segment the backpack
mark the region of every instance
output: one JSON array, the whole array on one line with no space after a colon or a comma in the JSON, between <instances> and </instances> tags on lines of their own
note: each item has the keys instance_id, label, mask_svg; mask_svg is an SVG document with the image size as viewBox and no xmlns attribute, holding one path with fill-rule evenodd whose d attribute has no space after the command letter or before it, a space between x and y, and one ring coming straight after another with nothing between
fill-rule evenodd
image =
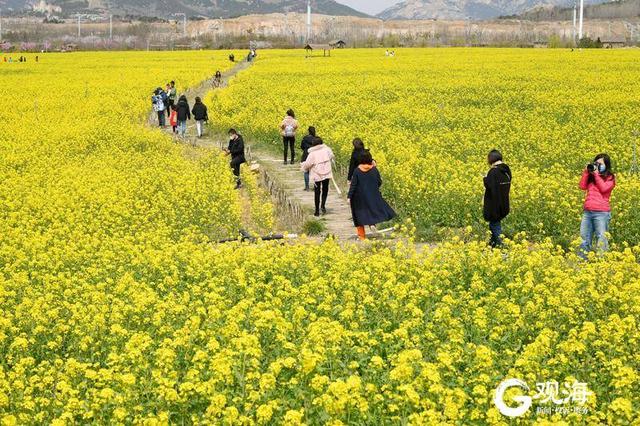
<instances>
[{"instance_id":1,"label":"backpack","mask_svg":"<svg viewBox=\"0 0 640 426\"><path fill-rule=\"evenodd\" d=\"M164 103L161 96L154 96L154 101L153 108L155 112L159 112L164 111Z\"/></svg>"},{"instance_id":2,"label":"backpack","mask_svg":"<svg viewBox=\"0 0 640 426\"><path fill-rule=\"evenodd\" d=\"M287 137L294 137L295 135L295 127L291 124L289 124L285 126L284 131L284 136Z\"/></svg>"}]
</instances>

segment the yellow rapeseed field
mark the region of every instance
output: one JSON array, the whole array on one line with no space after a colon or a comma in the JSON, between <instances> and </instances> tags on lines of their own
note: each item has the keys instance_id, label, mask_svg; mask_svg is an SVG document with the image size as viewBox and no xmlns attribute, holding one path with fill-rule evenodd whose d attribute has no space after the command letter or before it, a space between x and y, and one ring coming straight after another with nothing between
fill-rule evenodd
<instances>
[{"instance_id":1,"label":"yellow rapeseed field","mask_svg":"<svg viewBox=\"0 0 640 426\"><path fill-rule=\"evenodd\" d=\"M345 163L350 153L352 139L360 136L371 149L385 180L385 193L404 215L412 218L420 231L431 238L442 229L472 226L484 235L481 203L483 191L482 174L487 171L486 154L495 147L501 150L514 173L512 215L504 224L508 235L524 231L537 240L550 236L567 247L578 234L583 194L577 187L581 171L600 151L611 154L617 172L627 172L631 169L633 132L640 129L637 110L640 99L640 51L590 51L506 49L400 49L395 57L385 57L383 49L333 50L331 58L317 57L306 59L303 51L263 51L251 71L240 75L227 91L216 93L213 101L221 105L224 126L241 124L257 140L282 150L277 127L287 108L294 108L303 129L312 124ZM640 180L618 173L618 186L613 194L612 240L640 243Z\"/></svg>"},{"instance_id":2,"label":"yellow rapeseed field","mask_svg":"<svg viewBox=\"0 0 640 426\"><path fill-rule=\"evenodd\" d=\"M151 89L174 77L181 91L223 67L224 53L140 53L44 55L39 63L0 65L0 92L9 104L0 111L0 425L33 424L116 424L341 425L416 424L473 425L496 424L634 424L640 409L640 281L639 248L619 244L619 249L585 263L562 249L552 237L533 245L520 235L502 251L456 238L418 254L412 245L350 247L328 241L321 244L211 244L210 237L226 237L235 230L243 212L226 159L216 152L189 155L168 136L145 127ZM437 143L432 131L433 145L418 144L423 139L398 136L398 149L408 164L393 159L383 134L367 133L396 202L417 208L434 192L403 198L399 190L425 183L408 166L419 163L424 176L449 169L462 194L478 194L464 174L475 177L484 168L480 156L491 141L469 139L468 154L452 127L454 120L480 120L479 116L458 114L442 91L449 122L443 126L457 155ZM582 382L590 391L581 412L538 414L540 401L519 419L509 420L493 403L495 388L508 376L526 380L534 397L537 382ZM282 96L295 108L293 92L262 93L266 70L293 55L261 52L260 63L239 76L218 99L223 106L210 105L213 124L268 133L273 123L252 118L248 107L228 112L242 85L254 80L255 109L271 107L278 118ZM419 124L423 113L389 91L389 99L373 102L383 92L360 87L361 95L373 97L366 106L335 109L334 128L323 129L344 157L349 134L339 141L341 117L348 111L364 124L389 133L386 119ZM560 152L546 171L544 158L554 144L520 147L512 140L512 149L530 156L531 183L522 178L521 188L539 188L545 175L553 182L579 168L582 152ZM345 83L318 61L319 81L309 84L299 110L310 117L313 105L332 102L322 91L332 84L345 90ZM456 214L479 216L469 201L453 199L447 207L425 206L425 221ZM499 51L462 51L471 63L489 66ZM370 52L352 52L354 70L378 59ZM623 164L631 157L612 136L606 145ZM389 110L394 102L404 105L393 118L365 119L366 115ZM451 62L454 53L414 50L409 58L448 57ZM579 202L570 186L547 201ZM504 107L528 99L485 91L485 100L502 95ZM436 89L421 89L404 76L419 98ZM513 228L536 212L527 210L510 224ZM270 208L259 218L260 226L270 227ZM460 103L464 98L450 84L448 93ZM248 191L251 199L261 199L253 181ZM376 71L364 69L360 78L366 83ZM606 77L613 98L626 105ZM504 51L518 65L519 51ZM596 122L574 127L582 135L582 126L597 129ZM425 150L422 158L409 157L417 149ZM520 195L521 205L537 206ZM552 209L534 220L545 222ZM619 219L618 230L632 219ZM612 126L597 113L602 126ZM622 188L615 202L622 206Z\"/></svg>"}]
</instances>

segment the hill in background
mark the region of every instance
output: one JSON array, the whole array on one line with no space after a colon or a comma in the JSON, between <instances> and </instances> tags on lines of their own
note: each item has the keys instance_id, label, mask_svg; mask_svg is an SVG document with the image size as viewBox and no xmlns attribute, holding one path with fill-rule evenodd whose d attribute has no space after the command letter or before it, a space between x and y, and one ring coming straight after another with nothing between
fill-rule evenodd
<instances>
[{"instance_id":1,"label":"hill in background","mask_svg":"<svg viewBox=\"0 0 640 426\"><path fill-rule=\"evenodd\" d=\"M55 12L66 16L77 13L99 13L107 11L114 14L164 17L177 13L184 13L189 16L220 17L225 18L246 15L291 12L297 12L302 13L306 11L306 2L298 0L47 0L0 0L0 7L16 11L25 10L35 10L47 13ZM353 16L366 17L369 16L333 0L312 0L312 6L314 13L338 16Z\"/></svg>"},{"instance_id":2,"label":"hill in background","mask_svg":"<svg viewBox=\"0 0 640 426\"><path fill-rule=\"evenodd\" d=\"M535 8L546 6L566 6L573 4L573 0L406 0L381 12L378 17L387 20L407 19L405 20L424 19L455 20L462 19L480 20L496 18L500 16L519 14ZM603 0L585 0L587 4L600 2Z\"/></svg>"}]
</instances>

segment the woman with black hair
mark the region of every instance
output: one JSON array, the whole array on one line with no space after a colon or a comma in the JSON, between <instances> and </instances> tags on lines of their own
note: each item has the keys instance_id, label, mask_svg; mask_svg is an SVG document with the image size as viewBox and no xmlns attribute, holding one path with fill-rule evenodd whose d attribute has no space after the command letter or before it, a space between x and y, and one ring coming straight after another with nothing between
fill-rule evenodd
<instances>
[{"instance_id":1,"label":"woman with black hair","mask_svg":"<svg viewBox=\"0 0 640 426\"><path fill-rule=\"evenodd\" d=\"M356 169L360 164L360 160L365 151L365 146L363 142L360 138L355 138L352 143L353 145L353 149L350 161L348 172L348 183L350 184L354 173Z\"/></svg>"},{"instance_id":2,"label":"woman with black hair","mask_svg":"<svg viewBox=\"0 0 640 426\"><path fill-rule=\"evenodd\" d=\"M246 162L244 150L244 142L243 137L233 128L228 131L229 137L229 141L228 148L225 150L226 154L231 156L230 166L236 179L236 185L235 189L240 189L242 186L240 176L240 166Z\"/></svg>"},{"instance_id":3,"label":"woman with black hair","mask_svg":"<svg viewBox=\"0 0 640 426\"><path fill-rule=\"evenodd\" d=\"M489 228L491 232L491 238L490 243L491 247L498 247L502 245L501 235L502 233L502 220L506 218L510 212L510 194L512 175L510 168L503 161L502 154L496 150L491 150L488 155L487 160L491 168L484 178L484 185L485 189L483 215L485 220L489 223Z\"/></svg>"},{"instance_id":4,"label":"woman with black hair","mask_svg":"<svg viewBox=\"0 0 640 426\"><path fill-rule=\"evenodd\" d=\"M579 256L586 259L592 248L592 241L595 233L596 241L596 248L603 252L609 249L607 234L611 217L610 196L616 184L615 176L612 171L611 166L611 160L608 154L600 154L595 157L593 163L589 164L583 172L579 186L586 194L583 211L582 221L580 230L582 241L579 252Z\"/></svg>"},{"instance_id":5,"label":"woman with black hair","mask_svg":"<svg viewBox=\"0 0 640 426\"><path fill-rule=\"evenodd\" d=\"M308 150L313 146L313 142L316 137L316 131L315 127L311 126L308 129L308 135L304 136L301 142L301 147L302 153L301 162L305 162L308 157ZM309 182L309 170L304 172L305 191L310 191Z\"/></svg>"},{"instance_id":6,"label":"woman with black hair","mask_svg":"<svg viewBox=\"0 0 640 426\"><path fill-rule=\"evenodd\" d=\"M321 209L323 215L327 213L326 202L328 197L329 183L333 177L332 170L332 162L334 155L331 149L325 145L321 138L317 137L313 140L312 146L309 150L309 154L306 160L301 165L302 172L309 172L310 176L310 180L314 183L314 191L315 211L314 216L319 217Z\"/></svg>"},{"instance_id":7,"label":"woman with black hair","mask_svg":"<svg viewBox=\"0 0 640 426\"><path fill-rule=\"evenodd\" d=\"M380 191L382 180L378 169L374 166L371 154L367 150L360 156L360 163L354 172L351 182L349 192L347 197L351 207L353 220L360 240L365 240L366 236L365 231L365 226L374 226L380 223L386 222L392 219L396 216L395 212L383 198Z\"/></svg>"},{"instance_id":8,"label":"woman with black hair","mask_svg":"<svg viewBox=\"0 0 640 426\"><path fill-rule=\"evenodd\" d=\"M180 137L185 137L187 130L187 121L191 119L191 113L189 105L187 99L185 95L181 95L176 105L177 111L178 133Z\"/></svg>"},{"instance_id":9,"label":"woman with black hair","mask_svg":"<svg viewBox=\"0 0 640 426\"><path fill-rule=\"evenodd\" d=\"M288 148L290 148L291 153L291 157L290 164L294 164L295 156L295 142L296 132L298 128L298 123L295 118L295 114L293 110L289 109L286 113L285 117L281 123L280 128L283 139L284 149L284 164L287 165L287 160Z\"/></svg>"}]
</instances>

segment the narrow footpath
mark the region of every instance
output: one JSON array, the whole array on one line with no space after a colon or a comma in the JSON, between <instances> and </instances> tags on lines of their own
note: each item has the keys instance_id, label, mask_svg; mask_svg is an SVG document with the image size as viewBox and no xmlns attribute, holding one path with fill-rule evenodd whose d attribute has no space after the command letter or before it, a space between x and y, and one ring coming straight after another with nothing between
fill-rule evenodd
<instances>
[{"instance_id":1,"label":"narrow footpath","mask_svg":"<svg viewBox=\"0 0 640 426\"><path fill-rule=\"evenodd\" d=\"M346 175L343 180L336 172L336 179L341 188L342 195L338 194L333 184L331 184L327 204L327 214L317 218L313 217L314 208L314 191L304 191L304 181L299 162L292 165L284 165L282 156L266 150L254 141L245 140L248 163L261 174L262 185L272 196L276 209L283 217L276 218L281 225L286 227L285 231L292 233L302 232L305 222L321 221L323 230L319 236L332 236L339 240L351 240L356 239L350 208L346 199ZM210 78L196 87L190 88L185 93L192 107L194 98L198 96L205 100L209 91L224 89L233 77L250 67L251 63L241 62L232 69L223 74L223 81L219 88L215 89ZM211 149L221 149L226 147L226 141L223 137L213 134L208 128L202 138L197 138L194 122L190 120L186 137L183 141L199 147ZM150 123L156 123L157 118L154 112L150 118ZM243 169L243 173L250 172L248 167ZM300 157L300 150L298 146L298 162ZM208 105L211 110L216 106ZM279 123L274 123L275 128Z\"/></svg>"}]
</instances>

